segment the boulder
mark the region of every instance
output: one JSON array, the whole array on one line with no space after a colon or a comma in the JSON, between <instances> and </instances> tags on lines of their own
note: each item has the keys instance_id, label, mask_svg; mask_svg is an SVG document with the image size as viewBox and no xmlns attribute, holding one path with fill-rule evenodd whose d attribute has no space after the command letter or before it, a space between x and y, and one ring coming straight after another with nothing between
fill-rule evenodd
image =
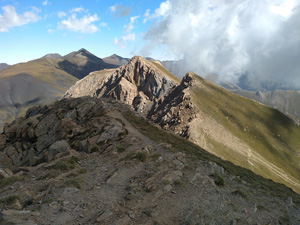
<instances>
[{"instance_id":1,"label":"boulder","mask_svg":"<svg viewBox=\"0 0 300 225\"><path fill-rule=\"evenodd\" d=\"M56 158L54 157L59 153L66 152L70 150L70 147L67 141L65 140L59 140L61 141L57 141L51 145L48 149L48 161L50 161Z\"/></svg>"}]
</instances>

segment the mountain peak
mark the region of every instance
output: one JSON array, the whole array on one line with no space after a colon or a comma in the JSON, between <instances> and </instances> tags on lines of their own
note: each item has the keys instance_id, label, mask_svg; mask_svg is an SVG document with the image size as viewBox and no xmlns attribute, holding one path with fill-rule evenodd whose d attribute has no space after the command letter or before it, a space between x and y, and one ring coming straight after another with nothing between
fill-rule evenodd
<instances>
[{"instance_id":1,"label":"mountain peak","mask_svg":"<svg viewBox=\"0 0 300 225\"><path fill-rule=\"evenodd\" d=\"M131 106L136 110L140 112L145 112L149 110L156 101L164 96L171 88L177 84L175 79L174 79L168 74L164 72L163 67L147 60L140 56L134 56L128 64L122 66L115 70L98 71L91 74L82 80L78 82L66 93L66 97L78 97L86 95L100 97L117 99Z\"/></svg>"}]
</instances>

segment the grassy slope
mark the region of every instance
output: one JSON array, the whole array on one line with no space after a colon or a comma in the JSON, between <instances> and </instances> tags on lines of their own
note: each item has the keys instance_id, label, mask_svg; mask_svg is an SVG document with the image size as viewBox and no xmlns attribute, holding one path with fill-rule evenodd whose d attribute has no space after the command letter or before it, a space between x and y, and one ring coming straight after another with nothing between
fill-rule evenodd
<instances>
[{"instance_id":1,"label":"grassy slope","mask_svg":"<svg viewBox=\"0 0 300 225\"><path fill-rule=\"evenodd\" d=\"M276 174L276 172L270 170L265 167L264 163L257 163L250 168L255 172L263 176L285 184L291 187L298 192L300 192L300 167L299 163L300 147L300 127L295 124L292 120L277 110L267 107L259 103L234 94L212 83L195 75L197 81L193 88L193 100L199 108L206 114L214 118L218 123L222 125L235 136L242 140L250 147L252 151L256 152L262 160L268 161L286 173L288 177L296 182L296 184L292 184ZM215 140L211 140L216 154L241 166L249 168L246 157L241 158L233 151Z\"/></svg>"},{"instance_id":2,"label":"grassy slope","mask_svg":"<svg viewBox=\"0 0 300 225\"><path fill-rule=\"evenodd\" d=\"M275 183L272 180L266 179L254 173L250 170L243 168L233 164L232 162L224 160L208 152L196 145L185 139L171 133L162 130L153 125L147 120L143 118L127 112L128 113L124 113L124 117L138 130L143 134L158 143L168 143L171 151L177 151L179 150L195 157L195 160L200 160L204 163L214 162L229 172L230 174L235 176L239 179L243 180L247 182L246 184L253 188L253 190L259 187L263 189L266 195L271 195L284 198L291 197L293 198L294 202L300 202L300 196L294 192L289 188L281 184Z\"/></svg>"},{"instance_id":3,"label":"grassy slope","mask_svg":"<svg viewBox=\"0 0 300 225\"><path fill-rule=\"evenodd\" d=\"M0 120L4 122L10 122L18 116L23 116L27 109L38 104L47 104L61 97L67 89L77 81L77 79L64 71L57 68L57 60L39 59L38 60L34 60L27 63L23 63L15 65L5 70L0 71L0 106L1 104L0 113ZM0 122L0 127L3 126Z\"/></svg>"}]
</instances>

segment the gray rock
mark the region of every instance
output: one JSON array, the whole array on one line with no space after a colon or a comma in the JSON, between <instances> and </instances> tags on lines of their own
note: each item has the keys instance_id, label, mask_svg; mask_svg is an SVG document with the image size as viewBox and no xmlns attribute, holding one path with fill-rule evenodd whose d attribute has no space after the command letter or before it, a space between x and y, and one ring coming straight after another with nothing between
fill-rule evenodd
<instances>
[{"instance_id":1,"label":"gray rock","mask_svg":"<svg viewBox=\"0 0 300 225\"><path fill-rule=\"evenodd\" d=\"M48 161L50 161L54 159L55 159L55 156L59 153L66 152L71 149L70 148L70 147L67 141L65 140L59 140L61 141L57 141L48 148Z\"/></svg>"}]
</instances>

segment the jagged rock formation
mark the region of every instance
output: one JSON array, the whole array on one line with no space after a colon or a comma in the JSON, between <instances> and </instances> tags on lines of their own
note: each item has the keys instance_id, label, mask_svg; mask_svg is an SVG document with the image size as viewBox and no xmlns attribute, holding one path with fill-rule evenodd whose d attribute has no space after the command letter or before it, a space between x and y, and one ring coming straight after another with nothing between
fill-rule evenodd
<instances>
[{"instance_id":1,"label":"jagged rock formation","mask_svg":"<svg viewBox=\"0 0 300 225\"><path fill-rule=\"evenodd\" d=\"M136 110L140 112L146 112L150 110L154 103L166 95L177 82L177 80L174 76L165 73L159 68L159 64L154 63L137 56L132 58L129 63L115 70L104 70L91 73L90 75L79 81L67 91L64 97L66 98L73 97L88 96L108 98L119 100L131 106Z\"/></svg>"},{"instance_id":2,"label":"jagged rock formation","mask_svg":"<svg viewBox=\"0 0 300 225\"><path fill-rule=\"evenodd\" d=\"M73 99L64 99L51 105L30 109L24 117L5 127L5 131L0 137L1 166L4 161L3 156L8 157L6 167L0 169L0 224L108 224L251 224L297 224L300 220L300 196L285 186L260 177L248 170L236 166L231 163L216 157L184 139L151 125L148 121L131 111L129 107L118 102L88 97Z\"/></svg>"},{"instance_id":3,"label":"jagged rock formation","mask_svg":"<svg viewBox=\"0 0 300 225\"><path fill-rule=\"evenodd\" d=\"M149 118L166 130L171 130L175 133L183 137L189 138L190 134L189 135L189 130L190 124L196 116L196 111L193 103L191 100L191 94L189 91L189 87L192 86L192 78L191 73L188 73L183 79L179 85L172 89L172 90L169 94L165 96L163 100L154 105L154 107L149 112L147 116Z\"/></svg>"}]
</instances>

